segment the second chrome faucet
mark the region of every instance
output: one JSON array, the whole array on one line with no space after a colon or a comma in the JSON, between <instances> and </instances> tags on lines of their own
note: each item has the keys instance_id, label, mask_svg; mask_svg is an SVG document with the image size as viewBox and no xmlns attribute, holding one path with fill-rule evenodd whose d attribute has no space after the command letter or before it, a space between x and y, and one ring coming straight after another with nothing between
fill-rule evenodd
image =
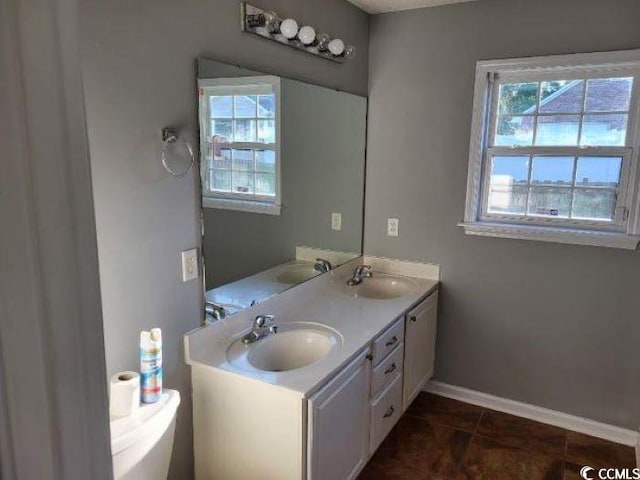
<instances>
[{"instance_id":1,"label":"second chrome faucet","mask_svg":"<svg viewBox=\"0 0 640 480\"><path fill-rule=\"evenodd\" d=\"M359 285L365 278L370 278L374 275L371 270L372 267L369 265L361 265L356 267L351 278L347 282L348 285L351 286Z\"/></svg>"},{"instance_id":2,"label":"second chrome faucet","mask_svg":"<svg viewBox=\"0 0 640 480\"><path fill-rule=\"evenodd\" d=\"M278 328L274 321L274 315L257 315L253 322L252 330L242 338L242 343L246 345L251 344L271 334L276 334Z\"/></svg>"}]
</instances>

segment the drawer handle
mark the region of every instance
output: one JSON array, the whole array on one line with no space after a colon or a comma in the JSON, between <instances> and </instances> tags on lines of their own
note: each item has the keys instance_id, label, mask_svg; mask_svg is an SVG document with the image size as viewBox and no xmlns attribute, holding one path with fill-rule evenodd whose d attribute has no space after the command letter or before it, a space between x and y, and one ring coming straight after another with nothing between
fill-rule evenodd
<instances>
[{"instance_id":1,"label":"drawer handle","mask_svg":"<svg viewBox=\"0 0 640 480\"><path fill-rule=\"evenodd\" d=\"M389 408L384 415L383 418L387 418L392 416L394 414L395 410L394 406L393 405L389 407Z\"/></svg>"},{"instance_id":2,"label":"drawer handle","mask_svg":"<svg viewBox=\"0 0 640 480\"><path fill-rule=\"evenodd\" d=\"M386 342L385 346L388 347L393 345L398 342L398 340L397 336L394 335L388 342Z\"/></svg>"},{"instance_id":3,"label":"drawer handle","mask_svg":"<svg viewBox=\"0 0 640 480\"><path fill-rule=\"evenodd\" d=\"M417 320L417 316L411 316L410 319L412 322L416 322Z\"/></svg>"},{"instance_id":4,"label":"drawer handle","mask_svg":"<svg viewBox=\"0 0 640 480\"><path fill-rule=\"evenodd\" d=\"M397 367L395 362L393 363L392 363L390 367L384 371L384 374L387 375L395 371Z\"/></svg>"}]
</instances>

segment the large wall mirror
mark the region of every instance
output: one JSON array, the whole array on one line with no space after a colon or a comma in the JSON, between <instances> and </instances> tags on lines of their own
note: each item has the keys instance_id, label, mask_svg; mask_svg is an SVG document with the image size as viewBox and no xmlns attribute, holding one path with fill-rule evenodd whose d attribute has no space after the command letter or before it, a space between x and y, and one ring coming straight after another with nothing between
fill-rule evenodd
<instances>
[{"instance_id":1,"label":"large wall mirror","mask_svg":"<svg viewBox=\"0 0 640 480\"><path fill-rule=\"evenodd\" d=\"M323 273L362 254L367 98L314 85L201 58L197 62L199 106L201 177L204 232L203 240L207 321L229 315Z\"/></svg>"}]
</instances>

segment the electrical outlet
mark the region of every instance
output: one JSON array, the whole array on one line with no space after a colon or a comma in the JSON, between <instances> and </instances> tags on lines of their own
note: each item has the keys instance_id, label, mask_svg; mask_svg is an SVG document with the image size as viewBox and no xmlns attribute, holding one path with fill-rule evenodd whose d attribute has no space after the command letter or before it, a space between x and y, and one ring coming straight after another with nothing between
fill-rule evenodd
<instances>
[{"instance_id":1,"label":"electrical outlet","mask_svg":"<svg viewBox=\"0 0 640 480\"><path fill-rule=\"evenodd\" d=\"M193 249L181 252L182 277L182 281L185 282L198 278L199 274L198 261L198 254L197 249Z\"/></svg>"},{"instance_id":2,"label":"electrical outlet","mask_svg":"<svg viewBox=\"0 0 640 480\"><path fill-rule=\"evenodd\" d=\"M388 218L387 225L387 235L393 237L398 237L399 235L399 219L397 218Z\"/></svg>"},{"instance_id":3,"label":"electrical outlet","mask_svg":"<svg viewBox=\"0 0 640 480\"><path fill-rule=\"evenodd\" d=\"M341 213L332 213L331 216L331 226L332 230L340 231L341 229L342 220Z\"/></svg>"}]
</instances>

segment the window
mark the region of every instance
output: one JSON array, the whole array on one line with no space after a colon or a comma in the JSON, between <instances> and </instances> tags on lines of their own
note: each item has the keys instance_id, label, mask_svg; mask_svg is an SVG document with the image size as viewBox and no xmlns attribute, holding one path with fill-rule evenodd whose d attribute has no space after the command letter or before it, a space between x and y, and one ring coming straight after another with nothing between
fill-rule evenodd
<instances>
[{"instance_id":1,"label":"window","mask_svg":"<svg viewBox=\"0 0 640 480\"><path fill-rule=\"evenodd\" d=\"M280 214L280 81L278 77L264 76L221 79L199 79L200 101L199 106L203 206L207 207L273 214Z\"/></svg>"},{"instance_id":2,"label":"window","mask_svg":"<svg viewBox=\"0 0 640 480\"><path fill-rule=\"evenodd\" d=\"M635 249L639 240L636 169L639 139L638 129L640 80L640 51L629 51L514 60L479 62L477 67L466 207L463 226L468 234L605 246Z\"/></svg>"}]
</instances>

